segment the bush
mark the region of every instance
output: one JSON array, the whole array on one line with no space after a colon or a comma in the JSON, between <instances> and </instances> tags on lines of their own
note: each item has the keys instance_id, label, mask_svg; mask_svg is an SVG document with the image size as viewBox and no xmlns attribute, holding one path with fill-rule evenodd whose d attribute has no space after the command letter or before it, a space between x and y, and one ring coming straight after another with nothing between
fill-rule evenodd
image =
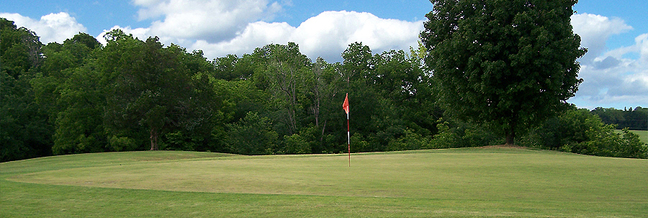
<instances>
[{"instance_id":1,"label":"bush","mask_svg":"<svg viewBox=\"0 0 648 218\"><path fill-rule=\"evenodd\" d=\"M393 140L388 144L387 151L410 150L424 149L430 147L430 139L426 138L415 132L409 129L405 129L405 135L395 140Z\"/></svg>"},{"instance_id":2,"label":"bush","mask_svg":"<svg viewBox=\"0 0 648 218\"><path fill-rule=\"evenodd\" d=\"M486 126L462 122L455 122L453 123L441 120L437 125L438 132L430 142L429 148L447 148L470 147L477 147L503 143L500 138L487 128Z\"/></svg>"},{"instance_id":3,"label":"bush","mask_svg":"<svg viewBox=\"0 0 648 218\"><path fill-rule=\"evenodd\" d=\"M351 137L351 148L352 152L362 152L373 151L370 149L372 149L370 144L367 140L361 133L357 132L358 133L353 133ZM347 150L347 143L345 143L344 148L342 150L344 154Z\"/></svg>"},{"instance_id":4,"label":"bush","mask_svg":"<svg viewBox=\"0 0 648 218\"><path fill-rule=\"evenodd\" d=\"M298 134L294 134L290 136L285 135L284 138L284 142L285 146L283 152L280 153L291 154L306 154L311 152L311 147L309 143L305 138Z\"/></svg>"},{"instance_id":5,"label":"bush","mask_svg":"<svg viewBox=\"0 0 648 218\"><path fill-rule=\"evenodd\" d=\"M135 140L131 138L127 137L123 137L113 136L109 138L109 144L110 148L114 151L123 151L134 150L137 148L137 144Z\"/></svg>"},{"instance_id":6,"label":"bush","mask_svg":"<svg viewBox=\"0 0 648 218\"><path fill-rule=\"evenodd\" d=\"M648 149L645 144L640 141L638 136L625 128L622 135L614 132L614 126L605 124L601 120L598 116L591 113L585 109L572 109L555 118L548 120L541 126L533 130L519 141L522 146L534 147L591 155L617 157L640 158L646 158L648 155Z\"/></svg>"},{"instance_id":7,"label":"bush","mask_svg":"<svg viewBox=\"0 0 648 218\"><path fill-rule=\"evenodd\" d=\"M189 136L183 133L183 131L174 131L176 132L167 133L164 138L167 139L161 144L161 149L166 150L175 150L190 151L194 151L197 146L198 142L203 141L202 138L195 136Z\"/></svg>"},{"instance_id":8,"label":"bush","mask_svg":"<svg viewBox=\"0 0 648 218\"><path fill-rule=\"evenodd\" d=\"M430 142L430 146L429 147L434 149L445 148L449 148L453 147L458 146L459 141L460 141L458 136L450 129L449 124L448 122L441 120L440 121L437 125L438 133L436 136L435 134L433 138Z\"/></svg>"},{"instance_id":9,"label":"bush","mask_svg":"<svg viewBox=\"0 0 648 218\"><path fill-rule=\"evenodd\" d=\"M231 151L240 154L251 154L255 155L262 154L272 154L276 146L278 138L278 134L272 129L272 124L268 118L260 116L254 112L248 112L243 119L235 123L227 125L229 132L226 141Z\"/></svg>"}]
</instances>

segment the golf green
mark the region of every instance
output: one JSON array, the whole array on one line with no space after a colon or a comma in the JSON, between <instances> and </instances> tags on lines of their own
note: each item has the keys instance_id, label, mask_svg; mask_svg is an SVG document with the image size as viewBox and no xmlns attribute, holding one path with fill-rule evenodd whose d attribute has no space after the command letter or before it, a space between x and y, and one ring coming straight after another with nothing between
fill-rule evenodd
<instances>
[{"instance_id":1,"label":"golf green","mask_svg":"<svg viewBox=\"0 0 648 218\"><path fill-rule=\"evenodd\" d=\"M378 153L353 154L350 168L345 155L245 156L210 153L164 151L85 154L42 158L4 163L0 163L0 217L143 217L160 216L183 217L240 217L257 216L280 217L290 216L341 217L355 216L386 217L402 216L411 217L507 217L643 217L648 211L648 160L595 157L550 151L494 147Z\"/></svg>"}]
</instances>

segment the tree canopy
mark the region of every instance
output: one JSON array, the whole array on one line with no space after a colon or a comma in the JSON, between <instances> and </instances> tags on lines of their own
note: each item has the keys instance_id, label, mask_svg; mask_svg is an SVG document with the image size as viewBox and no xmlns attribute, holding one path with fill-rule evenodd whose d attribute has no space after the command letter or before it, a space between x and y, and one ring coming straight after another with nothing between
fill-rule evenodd
<instances>
[{"instance_id":1,"label":"tree canopy","mask_svg":"<svg viewBox=\"0 0 648 218\"><path fill-rule=\"evenodd\" d=\"M580 37L573 33L570 20L574 12L572 8L578 0L514 0L510 1L498 0L431 0L435 8L426 16L429 20L424 23L425 29L421 34L421 39L429 52L426 61L439 85L440 99L447 111L461 119L489 124L506 137L506 144L513 144L517 132L533 126L565 109L566 101L575 94L581 81L578 77L579 65L576 59L584 55L586 51L580 48Z\"/></svg>"}]
</instances>

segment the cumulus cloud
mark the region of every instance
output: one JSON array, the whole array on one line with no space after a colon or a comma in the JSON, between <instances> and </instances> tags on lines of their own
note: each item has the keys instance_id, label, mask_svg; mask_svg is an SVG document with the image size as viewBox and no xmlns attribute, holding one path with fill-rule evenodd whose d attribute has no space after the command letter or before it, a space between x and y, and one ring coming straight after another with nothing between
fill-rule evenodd
<instances>
[{"instance_id":1,"label":"cumulus cloud","mask_svg":"<svg viewBox=\"0 0 648 218\"><path fill-rule=\"evenodd\" d=\"M369 13L365 13L341 11L327 11L305 21L298 27L293 27L285 23L277 23L257 22L249 24L241 34L231 40L217 43L210 43L202 39L194 44L190 48L204 50L206 55L213 57L223 56L227 54L236 54L251 53L254 48L273 43L280 43L284 44L290 41L298 43L302 52L312 59L322 57L330 62L341 61L341 54L352 42L361 42L378 52L393 49L407 49L411 46L417 46L418 35L423 28L423 21L411 22L389 19L383 19Z\"/></svg>"},{"instance_id":2,"label":"cumulus cloud","mask_svg":"<svg viewBox=\"0 0 648 218\"><path fill-rule=\"evenodd\" d=\"M604 16L584 13L573 15L571 23L573 26L574 32L580 35L582 40L581 45L586 48L588 48L588 52L583 59L584 62L588 62L593 60L600 55L606 50L606 42L611 36L623 33L633 29L632 27L628 25L620 18L609 18Z\"/></svg>"},{"instance_id":3,"label":"cumulus cloud","mask_svg":"<svg viewBox=\"0 0 648 218\"><path fill-rule=\"evenodd\" d=\"M106 46L107 42L105 38L104 38L107 33L113 30L118 29L122 30L124 33L134 35L132 36L141 40L145 40L149 37L154 36L150 34L150 28L136 28L134 29L129 26L125 27L117 26L115 26L107 30L104 30L97 38L98 41ZM164 38L168 41L172 41L174 39L168 38Z\"/></svg>"},{"instance_id":4,"label":"cumulus cloud","mask_svg":"<svg viewBox=\"0 0 648 218\"><path fill-rule=\"evenodd\" d=\"M382 19L370 13L351 12L343 11L328 11L320 14L307 20L300 25L291 36L291 40L299 44L303 53L312 58L320 56L328 60L333 60L338 61L342 52L346 49L348 45L354 42L362 42L375 51L383 51L393 49L407 49L411 46L416 47L419 33L423 30L423 21L416 22L412 22L390 19Z\"/></svg>"},{"instance_id":5,"label":"cumulus cloud","mask_svg":"<svg viewBox=\"0 0 648 218\"><path fill-rule=\"evenodd\" d=\"M196 38L178 34L167 34L156 30L156 22L150 28L135 28L115 26L98 37L100 41L105 44L103 36L106 32L119 27L126 33L142 39L152 36L158 36L163 43L167 44L174 43L192 50L203 50L206 56L211 59L231 54L241 55L247 53L252 53L254 49L272 43L283 44L294 42L300 45L301 51L313 60L320 56L330 62L341 61L341 54L352 42L362 42L376 52L380 52L393 49L407 49L418 46L418 35L423 28L423 21L410 22L400 20L380 18L370 13L342 11L326 11L301 23L298 27L294 27L284 22L273 22L259 21L246 23L243 29L230 33L234 36L215 41L208 37ZM139 3L155 5L156 0L140 0Z\"/></svg>"},{"instance_id":6,"label":"cumulus cloud","mask_svg":"<svg viewBox=\"0 0 648 218\"><path fill-rule=\"evenodd\" d=\"M193 50L203 50L208 58L215 58L224 56L228 54L236 54L241 55L245 53L252 53L254 49L272 43L286 44L289 40L290 36L294 32L295 28L284 22L280 23L269 23L261 21L258 22L250 23L237 37L231 40L217 43L210 43L204 40L199 40L188 47Z\"/></svg>"},{"instance_id":7,"label":"cumulus cloud","mask_svg":"<svg viewBox=\"0 0 648 218\"><path fill-rule=\"evenodd\" d=\"M19 14L11 13L0 13L0 17L3 17L13 21L18 27L25 27L35 32L40 38L42 43L57 42L61 43L67 39L72 37L80 32L86 32L87 30L84 26L78 23L75 18L64 12L53 13L43 16L38 20L23 16Z\"/></svg>"},{"instance_id":8,"label":"cumulus cloud","mask_svg":"<svg viewBox=\"0 0 648 218\"><path fill-rule=\"evenodd\" d=\"M281 4L274 2L271 3L266 0L239 0L235 1L227 0L136 0L132 2L141 8L138 12L138 18L141 20L154 19L149 29L150 34L154 35L185 39L202 40L213 43L229 40L235 37L248 26L248 23L259 21L266 21L272 20L274 14L282 10ZM164 19L158 20L154 20L161 17Z\"/></svg>"},{"instance_id":9,"label":"cumulus cloud","mask_svg":"<svg viewBox=\"0 0 648 218\"><path fill-rule=\"evenodd\" d=\"M575 96L571 101L582 107L618 107L644 105L648 100L648 96L644 93L648 93L648 34L643 34L635 38L635 45L613 49L608 51L606 47L606 42L611 36L625 33L633 28L618 18L610 18L599 15L585 14L580 14L572 16L572 23L575 32L582 37L582 46L590 49L587 55L579 60L581 64L580 76L584 80ZM628 58L628 54L639 57L638 59ZM632 105L619 105L621 101Z\"/></svg>"}]
</instances>

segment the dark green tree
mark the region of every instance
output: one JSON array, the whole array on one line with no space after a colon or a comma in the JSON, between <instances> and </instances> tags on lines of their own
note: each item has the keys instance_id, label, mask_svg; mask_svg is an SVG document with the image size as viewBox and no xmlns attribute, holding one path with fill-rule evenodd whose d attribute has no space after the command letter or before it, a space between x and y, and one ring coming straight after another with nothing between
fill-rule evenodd
<instances>
[{"instance_id":1,"label":"dark green tree","mask_svg":"<svg viewBox=\"0 0 648 218\"><path fill-rule=\"evenodd\" d=\"M184 49L174 45L164 47L157 38L149 38L145 41L141 41L119 30L115 30L107 34L108 43L99 58L98 68L102 70L104 87L106 87L106 106L104 119L108 129L112 135L120 137L134 137L144 141L144 135L148 135L151 150L159 150L162 137L168 133L175 133L179 130L193 130L210 121L216 106L212 107L201 104L211 105L215 101L212 86L208 85L210 72L191 72L199 70L208 70L213 68L201 63L204 59L200 52L189 55ZM183 139L176 134L173 138L176 142Z\"/></svg>"},{"instance_id":2,"label":"dark green tree","mask_svg":"<svg viewBox=\"0 0 648 218\"><path fill-rule=\"evenodd\" d=\"M279 117L280 123L285 125L285 133L289 135L299 132L300 123L304 109L302 101L304 94L304 87L306 80L306 76L311 74L311 62L306 55L301 53L297 44L290 42L286 45L272 44L256 49L253 55L258 60L255 78L261 83L267 83L265 90L271 93L273 106L277 111L277 117Z\"/></svg>"},{"instance_id":3,"label":"dark green tree","mask_svg":"<svg viewBox=\"0 0 648 218\"><path fill-rule=\"evenodd\" d=\"M277 144L278 135L272 128L272 123L268 118L259 116L256 112L249 112L245 117L236 123L228 124L228 131L227 144L231 147L230 150L235 153L242 154L250 154L254 155L265 154L272 154Z\"/></svg>"},{"instance_id":4,"label":"dark green tree","mask_svg":"<svg viewBox=\"0 0 648 218\"><path fill-rule=\"evenodd\" d=\"M348 47L341 55L344 60L342 68L344 69L343 74L344 79L347 83L347 86L349 86L351 80L356 80L360 78L366 77L370 70L372 70L373 64L373 59L372 52L369 46L364 45L360 42L356 42L348 45Z\"/></svg>"},{"instance_id":5,"label":"dark green tree","mask_svg":"<svg viewBox=\"0 0 648 218\"><path fill-rule=\"evenodd\" d=\"M35 33L23 27L19 28L11 21L0 17L0 161L5 161L51 155L51 136L54 128L48 121L46 112L36 102L33 88L30 82L36 73L42 61L41 52L42 45Z\"/></svg>"},{"instance_id":6,"label":"dark green tree","mask_svg":"<svg viewBox=\"0 0 648 218\"><path fill-rule=\"evenodd\" d=\"M461 119L489 124L506 137L506 144L513 144L517 133L535 125L546 119L554 116L565 108L565 101L574 95L581 81L578 77L579 65L575 60L584 55L586 50L580 48L580 37L573 33L570 21L574 12L572 8L577 0L447 0L431 0L435 8L426 16L429 20L424 23L425 29L420 36L429 52L426 61L439 85L440 99L447 111Z\"/></svg>"},{"instance_id":7,"label":"dark green tree","mask_svg":"<svg viewBox=\"0 0 648 218\"><path fill-rule=\"evenodd\" d=\"M103 126L103 119L102 114L106 104L105 95L98 83L100 76L98 71L93 71L91 65L86 66L73 69L71 74L67 80L57 86L60 94L57 100L57 104L62 110L56 114L56 130L54 136L54 144L52 148L54 154L82 153L87 152L98 152L110 150L125 150L121 148L106 149L107 139Z\"/></svg>"},{"instance_id":8,"label":"dark green tree","mask_svg":"<svg viewBox=\"0 0 648 218\"><path fill-rule=\"evenodd\" d=\"M17 79L22 74L27 72L31 69L39 67L42 60L41 49L43 45L39 40L39 37L32 31L23 27L18 28L13 21L10 21L4 18L0 18L0 69Z\"/></svg>"}]
</instances>

